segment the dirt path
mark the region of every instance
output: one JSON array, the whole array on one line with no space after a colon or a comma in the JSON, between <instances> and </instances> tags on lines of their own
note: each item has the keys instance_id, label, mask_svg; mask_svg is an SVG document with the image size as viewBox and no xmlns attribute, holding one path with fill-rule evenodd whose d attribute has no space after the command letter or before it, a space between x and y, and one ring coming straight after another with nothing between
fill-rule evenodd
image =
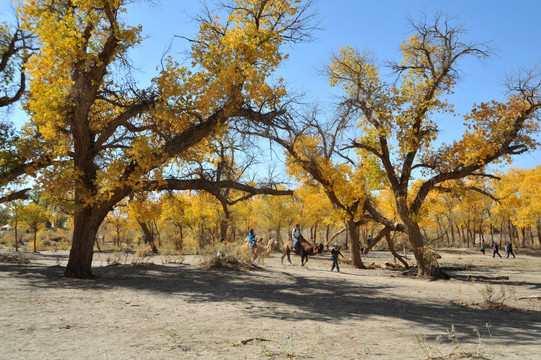
<instances>
[{"instance_id":1,"label":"dirt path","mask_svg":"<svg viewBox=\"0 0 541 360\"><path fill-rule=\"evenodd\" d=\"M239 272L204 269L197 266L199 257L186 257L183 264L163 265L159 259L152 259L154 266L105 266L111 254L95 255L94 280L78 280L61 278L66 253L42 253L34 256L31 264L0 263L0 359L322 359L424 359L428 357L451 359L541 359L541 300L517 300L520 296L541 295L541 257L518 255L517 259L494 259L460 251L444 251L442 259L443 266L464 269L452 272L455 278L448 281L430 281L402 277L397 270L359 270L342 264L342 273L329 272L331 264L327 256L311 258L306 266L281 266L278 254L266 259L262 271ZM503 290L505 303L512 311L484 309L471 305L483 301L482 293L491 288L496 296ZM508 275L511 280L494 282L468 281L467 275ZM392 260L388 254L373 253L364 259L367 264L381 265Z\"/></svg>"}]
</instances>

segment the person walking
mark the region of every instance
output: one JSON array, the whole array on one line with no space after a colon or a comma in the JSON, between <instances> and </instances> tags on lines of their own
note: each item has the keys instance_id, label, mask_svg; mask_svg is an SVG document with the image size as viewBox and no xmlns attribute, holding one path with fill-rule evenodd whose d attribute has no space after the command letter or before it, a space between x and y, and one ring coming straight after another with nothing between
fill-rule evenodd
<instances>
[{"instance_id":1,"label":"person walking","mask_svg":"<svg viewBox=\"0 0 541 360\"><path fill-rule=\"evenodd\" d=\"M498 250L498 246L497 243L493 242L493 257L494 259L496 254L501 258L503 257L499 254Z\"/></svg>"},{"instance_id":2,"label":"person walking","mask_svg":"<svg viewBox=\"0 0 541 360\"><path fill-rule=\"evenodd\" d=\"M485 254L485 241L483 240L481 240L481 247L480 249L483 254L484 256Z\"/></svg>"},{"instance_id":3,"label":"person walking","mask_svg":"<svg viewBox=\"0 0 541 360\"><path fill-rule=\"evenodd\" d=\"M512 255L514 259L515 257L515 256L512 249L512 243L507 243L505 247L505 250L506 258L509 258L509 255Z\"/></svg>"},{"instance_id":4,"label":"person walking","mask_svg":"<svg viewBox=\"0 0 541 360\"><path fill-rule=\"evenodd\" d=\"M338 256L340 256L344 257L341 253L338 246L338 243L336 243L335 242L334 247L331 251L331 258L333 262L331 270L332 272L336 266L337 272L340 272L338 260Z\"/></svg>"}]
</instances>

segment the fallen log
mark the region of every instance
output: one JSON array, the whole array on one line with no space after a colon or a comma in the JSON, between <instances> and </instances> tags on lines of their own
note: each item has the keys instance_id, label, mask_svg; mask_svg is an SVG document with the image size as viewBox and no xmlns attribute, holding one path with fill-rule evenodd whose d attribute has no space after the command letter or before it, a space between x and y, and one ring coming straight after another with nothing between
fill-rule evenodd
<instances>
[{"instance_id":1,"label":"fallen log","mask_svg":"<svg viewBox=\"0 0 541 360\"><path fill-rule=\"evenodd\" d=\"M509 277L507 276L492 276L474 275L469 275L468 278L468 280L474 279L481 280L509 280Z\"/></svg>"},{"instance_id":2,"label":"fallen log","mask_svg":"<svg viewBox=\"0 0 541 360\"><path fill-rule=\"evenodd\" d=\"M541 300L541 296L537 295L532 295L528 296L525 296L516 298L519 300L527 299L532 300Z\"/></svg>"}]
</instances>

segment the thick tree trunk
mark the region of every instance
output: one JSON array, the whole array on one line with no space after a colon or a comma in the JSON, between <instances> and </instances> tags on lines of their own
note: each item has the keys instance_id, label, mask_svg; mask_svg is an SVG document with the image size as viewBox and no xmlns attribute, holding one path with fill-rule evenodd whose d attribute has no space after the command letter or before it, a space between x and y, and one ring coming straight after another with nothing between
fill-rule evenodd
<instances>
[{"instance_id":1,"label":"thick tree trunk","mask_svg":"<svg viewBox=\"0 0 541 360\"><path fill-rule=\"evenodd\" d=\"M366 268L362 261L360 253L360 246L359 237L356 224L353 220L348 220L347 223L348 233L351 239L351 243L350 252L352 260L353 267L365 269Z\"/></svg>"},{"instance_id":2,"label":"thick tree trunk","mask_svg":"<svg viewBox=\"0 0 541 360\"><path fill-rule=\"evenodd\" d=\"M412 250L416 259L418 268L418 276L421 277L449 278L450 277L440 269L437 259L439 256L424 243L419 225L415 222L405 218L404 221L409 240L412 246Z\"/></svg>"},{"instance_id":3,"label":"thick tree trunk","mask_svg":"<svg viewBox=\"0 0 541 360\"><path fill-rule=\"evenodd\" d=\"M152 233L144 221L138 221L139 224L143 232L146 237L149 244L151 248L153 253L157 254L158 252L158 250L155 244L154 237Z\"/></svg>"},{"instance_id":4,"label":"thick tree trunk","mask_svg":"<svg viewBox=\"0 0 541 360\"><path fill-rule=\"evenodd\" d=\"M93 254L93 249L97 232L104 218L97 215L89 209L76 211L74 215L74 225L72 245L68 262L64 275L65 277L85 278L89 278L93 275L91 269Z\"/></svg>"}]
</instances>

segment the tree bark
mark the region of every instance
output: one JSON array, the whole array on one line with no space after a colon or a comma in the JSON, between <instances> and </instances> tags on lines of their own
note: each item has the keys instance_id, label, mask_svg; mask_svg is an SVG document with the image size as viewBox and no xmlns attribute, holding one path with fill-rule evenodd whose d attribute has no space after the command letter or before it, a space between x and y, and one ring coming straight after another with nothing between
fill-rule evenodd
<instances>
[{"instance_id":1,"label":"tree bark","mask_svg":"<svg viewBox=\"0 0 541 360\"><path fill-rule=\"evenodd\" d=\"M182 250L183 246L184 233L183 232L183 227L182 223L176 222L174 224L178 229L178 240L176 236L174 237L175 241L174 243L175 249L175 250L180 251Z\"/></svg>"},{"instance_id":2,"label":"tree bark","mask_svg":"<svg viewBox=\"0 0 541 360\"><path fill-rule=\"evenodd\" d=\"M151 223L153 227L153 233L155 233L155 234L154 239L156 243L156 239L157 239L157 243L160 248L162 247L161 236L160 230L159 230L157 222L154 219ZM155 232L154 231L155 229Z\"/></svg>"},{"instance_id":3,"label":"tree bark","mask_svg":"<svg viewBox=\"0 0 541 360\"><path fill-rule=\"evenodd\" d=\"M330 228L330 224L329 223L326 227L325 240L327 250L330 242L329 239Z\"/></svg>"},{"instance_id":4,"label":"tree bark","mask_svg":"<svg viewBox=\"0 0 541 360\"><path fill-rule=\"evenodd\" d=\"M33 234L33 252L36 253L37 251L37 231L38 230L34 229Z\"/></svg>"},{"instance_id":5,"label":"tree bark","mask_svg":"<svg viewBox=\"0 0 541 360\"><path fill-rule=\"evenodd\" d=\"M158 250L155 243L153 234L152 233L144 221L138 221L139 224L143 232L146 237L149 244L151 248L153 253L157 254L158 252Z\"/></svg>"},{"instance_id":6,"label":"tree bark","mask_svg":"<svg viewBox=\"0 0 541 360\"><path fill-rule=\"evenodd\" d=\"M455 241L456 241L455 238L454 225L452 221L450 221L449 224L451 232L451 239L450 243L448 240L448 244L449 246L454 245Z\"/></svg>"},{"instance_id":7,"label":"tree bark","mask_svg":"<svg viewBox=\"0 0 541 360\"><path fill-rule=\"evenodd\" d=\"M92 273L91 269L93 254L93 248L96 238L97 232L105 216L100 216L89 208L75 211L74 218L74 225L72 245L68 262L64 275L65 277L88 278L92 277Z\"/></svg>"},{"instance_id":8,"label":"tree bark","mask_svg":"<svg viewBox=\"0 0 541 360\"><path fill-rule=\"evenodd\" d=\"M115 242L115 246L120 247L120 242L121 244L120 237L120 228L117 223L117 225L115 225L116 233Z\"/></svg>"},{"instance_id":9,"label":"tree bark","mask_svg":"<svg viewBox=\"0 0 541 360\"><path fill-rule=\"evenodd\" d=\"M418 277L450 278L449 276L443 272L440 268L437 260L438 256L435 252L428 248L428 247L424 242L419 225L415 222L408 219L404 219L405 221L406 230L409 239L412 246L412 250L416 259L418 267Z\"/></svg>"},{"instance_id":10,"label":"tree bark","mask_svg":"<svg viewBox=\"0 0 541 360\"><path fill-rule=\"evenodd\" d=\"M18 240L18 221L16 221L15 224L14 228L15 242L15 249L17 253L19 251Z\"/></svg>"},{"instance_id":11,"label":"tree bark","mask_svg":"<svg viewBox=\"0 0 541 360\"><path fill-rule=\"evenodd\" d=\"M402 256L397 253L394 247L394 244L390 235L390 232L386 232L385 235L385 237L389 247L389 249L395 258L399 260L405 267L407 270L409 267L409 266Z\"/></svg>"},{"instance_id":12,"label":"tree bark","mask_svg":"<svg viewBox=\"0 0 541 360\"><path fill-rule=\"evenodd\" d=\"M220 238L226 240L227 240L227 233L229 225L229 221L228 221L227 217L221 221L220 224Z\"/></svg>"},{"instance_id":13,"label":"tree bark","mask_svg":"<svg viewBox=\"0 0 541 360\"><path fill-rule=\"evenodd\" d=\"M351 241L350 253L352 259L352 263L354 267L364 269L366 268L362 261L360 254L360 246L359 237L356 225L352 218L347 221L347 231L350 237Z\"/></svg>"}]
</instances>

